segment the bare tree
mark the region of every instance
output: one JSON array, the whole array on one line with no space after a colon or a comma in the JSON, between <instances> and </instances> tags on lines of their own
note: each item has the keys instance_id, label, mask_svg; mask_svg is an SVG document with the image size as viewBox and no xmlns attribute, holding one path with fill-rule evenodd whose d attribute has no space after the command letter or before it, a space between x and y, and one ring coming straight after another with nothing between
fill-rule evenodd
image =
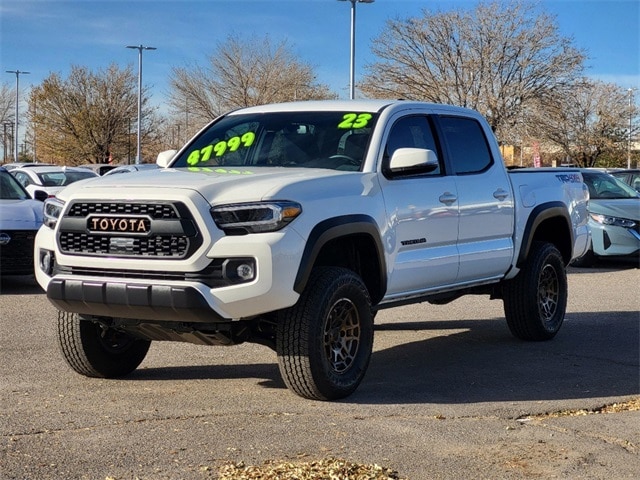
<instances>
[{"instance_id":1,"label":"bare tree","mask_svg":"<svg viewBox=\"0 0 640 480\"><path fill-rule=\"evenodd\" d=\"M86 67L72 66L69 77L65 79L54 73L32 90L29 101L30 133L37 143L38 156L43 159L69 165L87 163L106 163L112 160L116 162L130 158L132 145L135 141L135 134L131 126L137 119L137 79L130 66L123 70L113 63L105 71L91 72ZM144 89L142 95L143 120L142 125L143 143L153 140L151 132L158 121Z\"/></svg>"},{"instance_id":2,"label":"bare tree","mask_svg":"<svg viewBox=\"0 0 640 480\"><path fill-rule=\"evenodd\" d=\"M425 9L421 18L415 18L388 20L384 30L373 43L372 50L380 60L367 66L367 74L359 88L369 96L376 97L406 98L459 105L476 109L485 115L500 139L514 136L512 130L521 116L521 110L533 100L549 94L554 88L570 84L583 68L584 53L571 45L573 40L560 36L555 18L539 11L534 3L520 1L498 2L481 3L473 10L432 11Z\"/></svg>"},{"instance_id":3,"label":"bare tree","mask_svg":"<svg viewBox=\"0 0 640 480\"><path fill-rule=\"evenodd\" d=\"M5 161L9 158L13 148L14 139L13 138L13 134L15 118L15 99L16 95L15 87L12 88L8 83L4 82L0 86L0 125L2 125L1 140L2 140L3 156L2 160Z\"/></svg>"},{"instance_id":4,"label":"bare tree","mask_svg":"<svg viewBox=\"0 0 640 480\"><path fill-rule=\"evenodd\" d=\"M176 115L183 119L188 112L191 125L190 130L201 126L222 113L234 108L299 99L320 99L337 97L326 85L318 84L311 66L298 60L285 41L274 45L268 37L244 40L231 35L224 43L219 43L216 50L209 58L207 67L193 66L186 68L174 68L170 80L170 88L169 101Z\"/></svg>"},{"instance_id":5,"label":"bare tree","mask_svg":"<svg viewBox=\"0 0 640 480\"><path fill-rule=\"evenodd\" d=\"M0 86L0 123L4 124L8 122L14 121L15 109L15 100L16 94L15 87L11 87L8 83L4 82Z\"/></svg>"},{"instance_id":6,"label":"bare tree","mask_svg":"<svg viewBox=\"0 0 640 480\"><path fill-rule=\"evenodd\" d=\"M582 167L607 166L622 166L627 146L629 109L627 91L618 85L583 78L570 88L558 90L540 106L532 111L528 119L537 135L561 149L565 158ZM619 165L601 165L603 160L612 161L619 160Z\"/></svg>"}]
</instances>

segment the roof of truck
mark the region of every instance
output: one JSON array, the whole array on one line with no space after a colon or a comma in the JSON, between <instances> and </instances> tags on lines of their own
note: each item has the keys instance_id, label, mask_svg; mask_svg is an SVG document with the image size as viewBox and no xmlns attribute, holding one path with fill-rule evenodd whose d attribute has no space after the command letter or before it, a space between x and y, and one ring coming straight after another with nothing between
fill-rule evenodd
<instances>
[{"instance_id":1,"label":"roof of truck","mask_svg":"<svg viewBox=\"0 0 640 480\"><path fill-rule=\"evenodd\" d=\"M470 112L471 110L457 106L407 100L377 99L359 99L355 100L318 100L289 102L270 104L241 108L230 113L230 115L239 114L274 112L309 111L342 111L377 112L390 106L396 105L407 108L424 108L424 107L441 110L464 112Z\"/></svg>"}]
</instances>

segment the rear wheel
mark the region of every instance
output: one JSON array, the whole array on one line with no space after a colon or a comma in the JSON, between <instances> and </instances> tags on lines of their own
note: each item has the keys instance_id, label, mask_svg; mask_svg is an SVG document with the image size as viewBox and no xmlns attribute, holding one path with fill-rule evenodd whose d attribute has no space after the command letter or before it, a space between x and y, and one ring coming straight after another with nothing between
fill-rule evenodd
<instances>
[{"instance_id":1,"label":"rear wheel","mask_svg":"<svg viewBox=\"0 0 640 480\"><path fill-rule=\"evenodd\" d=\"M510 330L514 336L521 339L538 341L551 339L557 334L563 322L566 311L568 292L565 266L561 254L553 244L542 242L535 242L532 247L526 263L515 278L507 282L504 286L504 308L506 320Z\"/></svg>"},{"instance_id":2,"label":"rear wheel","mask_svg":"<svg viewBox=\"0 0 640 480\"><path fill-rule=\"evenodd\" d=\"M281 375L289 388L302 397L320 400L333 400L347 397L357 388L364 376L370 359L373 342L373 318L368 291L359 276L346 268L324 267L313 270L306 289L296 305L279 313L276 347Z\"/></svg>"},{"instance_id":3,"label":"rear wheel","mask_svg":"<svg viewBox=\"0 0 640 480\"><path fill-rule=\"evenodd\" d=\"M110 378L116 378L124 376L135 370L144 359L150 346L150 341L136 338L123 332L104 327L98 323L84 318L75 313L59 311L57 328L59 346L66 361L72 369L78 373L89 377Z\"/></svg>"}]
</instances>

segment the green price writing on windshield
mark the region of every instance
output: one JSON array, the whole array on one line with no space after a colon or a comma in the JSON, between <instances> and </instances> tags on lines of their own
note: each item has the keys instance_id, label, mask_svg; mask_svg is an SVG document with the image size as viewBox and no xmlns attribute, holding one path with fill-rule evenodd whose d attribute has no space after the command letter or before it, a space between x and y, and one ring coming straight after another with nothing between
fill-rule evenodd
<instances>
[{"instance_id":1,"label":"green price writing on windshield","mask_svg":"<svg viewBox=\"0 0 640 480\"><path fill-rule=\"evenodd\" d=\"M355 129L362 128L366 127L369 121L372 117L372 114L368 113L347 113L343 115L343 120L338 124L338 128L343 129Z\"/></svg>"},{"instance_id":2,"label":"green price writing on windshield","mask_svg":"<svg viewBox=\"0 0 640 480\"><path fill-rule=\"evenodd\" d=\"M208 145L201 149L192 151L187 159L188 165L193 166L197 165L199 163L208 161L212 156L219 157L223 156L226 152L234 152L241 147L250 147L253 143L255 139L255 132L247 132L242 135L232 137L227 140L222 140L214 144Z\"/></svg>"}]
</instances>

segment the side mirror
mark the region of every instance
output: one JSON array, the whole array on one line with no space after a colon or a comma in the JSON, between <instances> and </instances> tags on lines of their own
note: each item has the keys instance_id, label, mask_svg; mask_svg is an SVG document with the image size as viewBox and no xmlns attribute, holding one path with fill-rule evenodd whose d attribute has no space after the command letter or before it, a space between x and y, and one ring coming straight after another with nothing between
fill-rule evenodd
<instances>
[{"instance_id":1,"label":"side mirror","mask_svg":"<svg viewBox=\"0 0 640 480\"><path fill-rule=\"evenodd\" d=\"M43 202L49 198L49 194L47 192L40 190L35 190L33 195L33 199L38 200Z\"/></svg>"},{"instance_id":2,"label":"side mirror","mask_svg":"<svg viewBox=\"0 0 640 480\"><path fill-rule=\"evenodd\" d=\"M167 167L174 156L177 152L177 150L167 150L159 153L156 160L156 165L157 163L158 167L163 168Z\"/></svg>"},{"instance_id":3,"label":"side mirror","mask_svg":"<svg viewBox=\"0 0 640 480\"><path fill-rule=\"evenodd\" d=\"M434 151L426 149L412 148L398 148L393 154L389 164L389 171L394 175L406 173L408 174L427 173L435 171L439 166L437 155Z\"/></svg>"}]
</instances>

